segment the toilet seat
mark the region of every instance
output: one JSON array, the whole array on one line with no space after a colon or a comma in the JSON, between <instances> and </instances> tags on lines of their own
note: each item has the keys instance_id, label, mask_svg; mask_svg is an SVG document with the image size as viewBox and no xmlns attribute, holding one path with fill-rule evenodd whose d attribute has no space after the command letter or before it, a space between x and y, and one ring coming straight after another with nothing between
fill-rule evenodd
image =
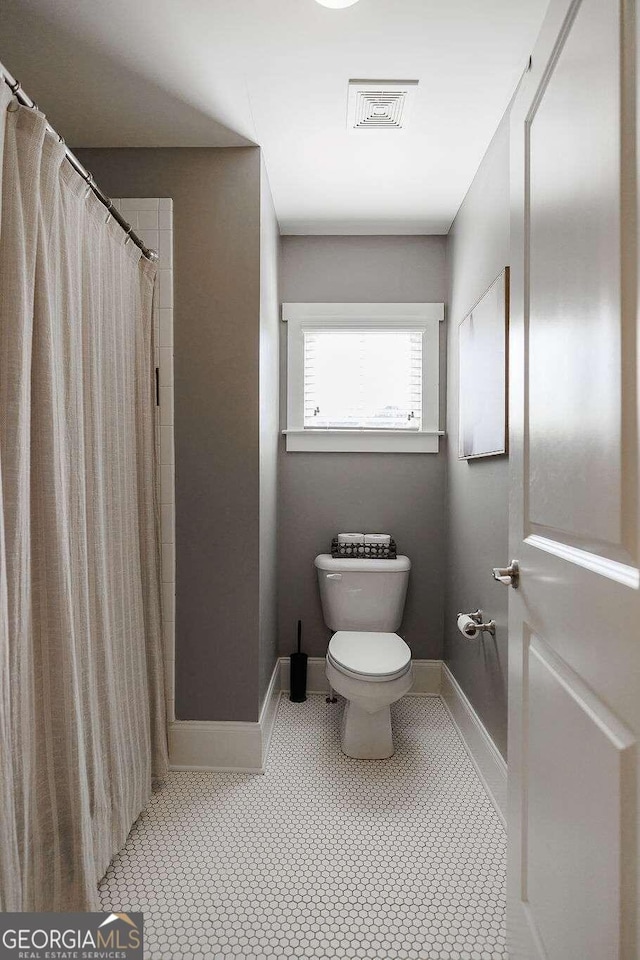
<instances>
[{"instance_id":1,"label":"toilet seat","mask_svg":"<svg viewBox=\"0 0 640 960\"><path fill-rule=\"evenodd\" d=\"M353 631L338 631L332 637L328 647L327 659L339 672L356 679L376 682L392 680L401 677L409 671L411 666L411 652L404 640L394 633L363 632Z\"/></svg>"}]
</instances>

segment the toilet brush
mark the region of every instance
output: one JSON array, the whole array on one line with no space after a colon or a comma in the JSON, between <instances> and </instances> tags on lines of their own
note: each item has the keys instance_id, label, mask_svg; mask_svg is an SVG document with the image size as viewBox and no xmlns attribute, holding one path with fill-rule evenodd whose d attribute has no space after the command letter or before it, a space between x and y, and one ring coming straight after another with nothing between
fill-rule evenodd
<instances>
[{"instance_id":1,"label":"toilet brush","mask_svg":"<svg viewBox=\"0 0 640 960\"><path fill-rule=\"evenodd\" d=\"M297 652L290 654L290 701L299 703L306 701L307 661L307 654L301 652L301 645L302 623L299 619L297 625Z\"/></svg>"}]
</instances>

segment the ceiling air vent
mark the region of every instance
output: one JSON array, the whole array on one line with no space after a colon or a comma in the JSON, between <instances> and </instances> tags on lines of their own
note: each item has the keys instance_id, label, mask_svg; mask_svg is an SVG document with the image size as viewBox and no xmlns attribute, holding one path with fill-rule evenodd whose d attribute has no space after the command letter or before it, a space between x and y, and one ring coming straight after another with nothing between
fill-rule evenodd
<instances>
[{"instance_id":1,"label":"ceiling air vent","mask_svg":"<svg viewBox=\"0 0 640 960\"><path fill-rule=\"evenodd\" d=\"M385 129L401 130L406 128L409 109L419 81L415 80L406 81L390 80L386 81L364 80L349 80L348 114L347 123L348 129L352 132L368 129L379 130Z\"/></svg>"}]
</instances>

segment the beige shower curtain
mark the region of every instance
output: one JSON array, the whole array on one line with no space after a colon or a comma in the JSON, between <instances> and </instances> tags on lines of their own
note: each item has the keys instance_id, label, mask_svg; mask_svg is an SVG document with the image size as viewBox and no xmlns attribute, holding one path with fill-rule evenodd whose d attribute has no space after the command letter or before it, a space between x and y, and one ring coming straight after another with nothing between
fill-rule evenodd
<instances>
[{"instance_id":1,"label":"beige shower curtain","mask_svg":"<svg viewBox=\"0 0 640 960\"><path fill-rule=\"evenodd\" d=\"M63 145L47 131L44 116L13 101L5 83L0 85L0 581L0 910L58 910L97 909L96 884L149 798L152 778L165 774L167 762L161 644L160 582L155 487L152 318L155 268L126 237L66 159Z\"/></svg>"}]
</instances>

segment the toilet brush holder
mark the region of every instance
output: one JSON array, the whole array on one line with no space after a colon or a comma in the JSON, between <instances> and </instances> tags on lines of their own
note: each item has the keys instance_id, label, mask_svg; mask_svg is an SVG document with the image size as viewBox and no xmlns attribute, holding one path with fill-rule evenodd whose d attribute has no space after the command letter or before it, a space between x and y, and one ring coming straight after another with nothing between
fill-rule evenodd
<instances>
[{"instance_id":1,"label":"toilet brush holder","mask_svg":"<svg viewBox=\"0 0 640 960\"><path fill-rule=\"evenodd\" d=\"M307 663L308 658L306 654L301 652L301 641L302 625L299 619L297 626L297 652L290 655L290 701L298 703L306 701Z\"/></svg>"}]
</instances>

